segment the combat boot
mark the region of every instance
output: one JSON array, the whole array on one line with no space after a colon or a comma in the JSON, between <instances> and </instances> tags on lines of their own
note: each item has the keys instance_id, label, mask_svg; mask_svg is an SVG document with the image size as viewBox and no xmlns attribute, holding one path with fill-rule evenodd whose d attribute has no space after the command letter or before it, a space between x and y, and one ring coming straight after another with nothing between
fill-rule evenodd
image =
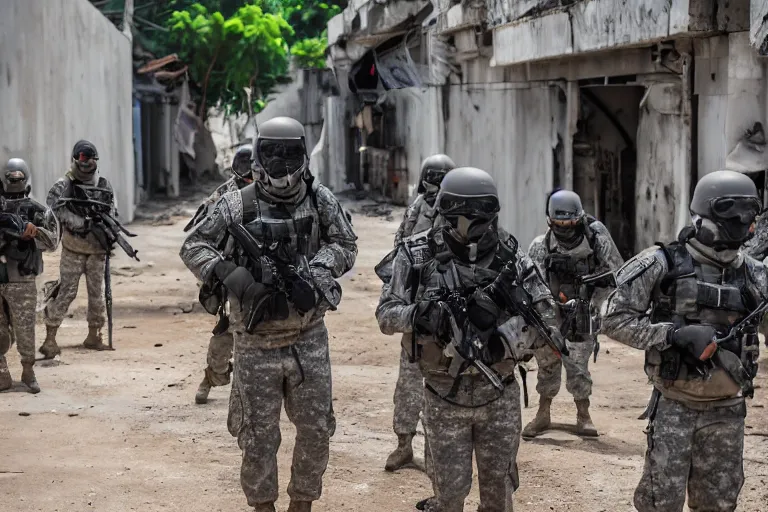
<instances>
[{"instance_id":1,"label":"combat boot","mask_svg":"<svg viewBox=\"0 0 768 512\"><path fill-rule=\"evenodd\" d=\"M12 388L13 384L12 378L8 367L6 358L4 356L0 356L0 391L4 391Z\"/></svg>"},{"instance_id":2,"label":"combat boot","mask_svg":"<svg viewBox=\"0 0 768 512\"><path fill-rule=\"evenodd\" d=\"M52 359L61 354L61 350L58 346L56 340L56 334L59 327L46 326L46 337L44 342L41 346L38 351L43 355L45 359Z\"/></svg>"},{"instance_id":3,"label":"combat boot","mask_svg":"<svg viewBox=\"0 0 768 512\"><path fill-rule=\"evenodd\" d=\"M259 504L254 507L254 512L276 512L275 508L274 503L261 503L263 504Z\"/></svg>"},{"instance_id":4,"label":"combat boot","mask_svg":"<svg viewBox=\"0 0 768 512\"><path fill-rule=\"evenodd\" d=\"M208 396L212 386L210 382L209 381L207 374L207 372L199 386L196 394L195 399L196 404L206 404L207 402Z\"/></svg>"},{"instance_id":5,"label":"combat boot","mask_svg":"<svg viewBox=\"0 0 768 512\"><path fill-rule=\"evenodd\" d=\"M599 435L595 427L592 422L589 411L590 402L588 398L583 400L574 400L577 408L577 421L576 430L579 435L590 437L596 437Z\"/></svg>"},{"instance_id":6,"label":"combat boot","mask_svg":"<svg viewBox=\"0 0 768 512\"><path fill-rule=\"evenodd\" d=\"M551 420L550 411L552 400L551 398L540 397L539 409L538 410L535 418L523 428L522 436L531 438L539 435L548 429L551 424Z\"/></svg>"},{"instance_id":7,"label":"combat boot","mask_svg":"<svg viewBox=\"0 0 768 512\"><path fill-rule=\"evenodd\" d=\"M398 434L398 446L389 456L385 465L385 470L391 472L399 469L413 461L413 457L412 440L414 436L413 434Z\"/></svg>"},{"instance_id":8,"label":"combat boot","mask_svg":"<svg viewBox=\"0 0 768 512\"><path fill-rule=\"evenodd\" d=\"M291 500L287 512L311 512L312 502L310 501L297 501Z\"/></svg>"},{"instance_id":9,"label":"combat boot","mask_svg":"<svg viewBox=\"0 0 768 512\"><path fill-rule=\"evenodd\" d=\"M29 392L33 394L38 394L41 390L36 378L33 368L33 364L22 364L23 369L21 379L24 384L29 388Z\"/></svg>"},{"instance_id":10,"label":"combat boot","mask_svg":"<svg viewBox=\"0 0 768 512\"><path fill-rule=\"evenodd\" d=\"M110 350L108 346L103 344L102 340L101 329L96 327L89 327L89 333L84 341L83 346L87 349L101 351L106 350Z\"/></svg>"}]
</instances>

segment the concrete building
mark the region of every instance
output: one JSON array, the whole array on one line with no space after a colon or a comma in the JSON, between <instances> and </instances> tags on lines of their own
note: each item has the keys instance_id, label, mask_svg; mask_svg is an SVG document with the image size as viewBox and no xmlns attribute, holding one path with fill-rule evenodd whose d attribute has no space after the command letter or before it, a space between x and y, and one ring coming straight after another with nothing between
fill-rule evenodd
<instances>
[{"instance_id":1,"label":"concrete building","mask_svg":"<svg viewBox=\"0 0 768 512\"><path fill-rule=\"evenodd\" d=\"M10 157L23 157L31 166L34 197L44 201L50 186L68 170L73 145L80 139L88 139L98 147L100 172L111 181L116 192L120 215L123 221L132 221L134 206L134 156L132 129L132 65L131 42L87 0L3 0L0 4L0 161L3 165Z\"/></svg>"},{"instance_id":2,"label":"concrete building","mask_svg":"<svg viewBox=\"0 0 768 512\"><path fill-rule=\"evenodd\" d=\"M335 169L346 169L345 182L362 181L364 185L403 203L415 188L420 160L434 152L447 152L458 164L482 167L495 176L502 194L502 223L525 244L545 228L545 195L557 185L580 192L587 208L607 224L625 257L659 240L671 241L690 218L687 209L692 186L700 176L725 167L759 172L768 169L764 133L768 85L764 55L768 54L768 3L755 0L490 0L376 1L352 0L347 9L328 24L330 56L342 94L327 101L336 108L326 112L327 139L337 145Z\"/></svg>"}]
</instances>

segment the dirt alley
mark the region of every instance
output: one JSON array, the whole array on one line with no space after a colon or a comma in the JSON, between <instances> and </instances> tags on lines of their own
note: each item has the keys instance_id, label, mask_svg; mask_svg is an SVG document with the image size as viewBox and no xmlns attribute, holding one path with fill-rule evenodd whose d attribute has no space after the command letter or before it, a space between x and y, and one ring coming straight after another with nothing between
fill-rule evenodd
<instances>
[{"instance_id":1,"label":"dirt alley","mask_svg":"<svg viewBox=\"0 0 768 512\"><path fill-rule=\"evenodd\" d=\"M0 394L0 511L203 512L249 510L239 484L240 451L225 427L229 388L214 388L208 405L194 405L194 395L204 367L208 339L214 320L197 305L197 283L178 258L185 218L177 217L166 225L132 224L141 263L133 262L122 254L113 260L115 352L92 353L77 347L85 337L85 285L59 333L64 350L60 364L38 363L37 373L43 392L35 396L17 390ZM392 395L397 373L399 338L381 335L373 314L381 288L372 268L389 249L402 212L395 208L394 220L354 215L360 250L355 269L342 279L344 297L339 311L328 316L332 355L334 403L338 426L333 438L323 497L315 506L316 511L411 512L416 501L432 494L426 476L414 468L391 474L383 471L384 460L396 443L391 429ZM533 442L522 442L518 459L522 485L516 494L517 511L630 512L633 491L641 474L645 423L636 419L644 408L650 391L642 370L643 354L604 339L600 358L592 367L594 380L593 417L602 435L596 440L583 440L564 432L552 432ZM747 422L745 483L738 511L764 511L768 502L768 398L766 394L768 363L764 354L756 399L751 401ZM293 430L283 414L283 443L279 452L281 493L278 510L286 510ZM554 422L575 422L574 404L563 388L553 407ZM58 253L46 256L45 281L58 276ZM13 346L8 359L16 380L21 372L17 353ZM538 399L532 391L531 407L523 411L523 423L533 418ZM465 510L477 509L476 479ZM44 336L44 326L38 322L38 347ZM529 388L535 388L535 373L529 375ZM416 442L421 452L424 437L420 434Z\"/></svg>"}]
</instances>

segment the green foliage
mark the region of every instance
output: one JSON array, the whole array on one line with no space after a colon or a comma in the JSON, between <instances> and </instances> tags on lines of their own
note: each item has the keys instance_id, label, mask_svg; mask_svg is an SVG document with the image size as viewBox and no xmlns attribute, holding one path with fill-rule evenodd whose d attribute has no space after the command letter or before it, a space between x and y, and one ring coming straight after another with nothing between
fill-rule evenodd
<instances>
[{"instance_id":1,"label":"green foliage","mask_svg":"<svg viewBox=\"0 0 768 512\"><path fill-rule=\"evenodd\" d=\"M174 11L166 23L170 30L169 43L190 68L190 76L202 87L201 113L204 118L206 105L218 101L227 114L248 111L246 88L253 87L252 107L256 113L263 107L265 98L287 71L288 65L288 48L286 39L293 36L293 30L279 14L265 13L259 5L247 4L241 7L228 19L219 11L210 12L202 3L194 3L186 10Z\"/></svg>"},{"instance_id":2,"label":"green foliage","mask_svg":"<svg viewBox=\"0 0 768 512\"><path fill-rule=\"evenodd\" d=\"M183 62L189 65L195 98L202 107L220 102L226 112L248 112L245 88L252 84L254 89L252 104L255 113L263 108L265 99L276 84L286 80L289 52L301 68L324 68L327 39L325 31L329 20L345 8L348 1L286 0L134 0L134 40L157 57L178 53ZM92 0L116 25L121 26L125 0Z\"/></svg>"},{"instance_id":3,"label":"green foliage","mask_svg":"<svg viewBox=\"0 0 768 512\"><path fill-rule=\"evenodd\" d=\"M347 1L334 2L326 0L322 1L312 0L284 0L277 2L282 5L282 15L294 29L296 40L320 37L326 30L328 21L333 17L341 12L347 6Z\"/></svg>"},{"instance_id":4,"label":"green foliage","mask_svg":"<svg viewBox=\"0 0 768 512\"><path fill-rule=\"evenodd\" d=\"M301 40L296 43L290 48L290 52L296 63L299 68L319 68L321 69L326 67L326 58L325 54L327 46L327 37L320 38L316 37Z\"/></svg>"}]
</instances>

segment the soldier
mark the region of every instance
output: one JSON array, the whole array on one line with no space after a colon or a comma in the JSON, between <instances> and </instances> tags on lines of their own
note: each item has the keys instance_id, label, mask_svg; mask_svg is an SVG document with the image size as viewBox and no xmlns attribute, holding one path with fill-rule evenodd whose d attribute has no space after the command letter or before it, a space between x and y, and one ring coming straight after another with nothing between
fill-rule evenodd
<instances>
[{"instance_id":1,"label":"soldier","mask_svg":"<svg viewBox=\"0 0 768 512\"><path fill-rule=\"evenodd\" d=\"M309 171L304 127L293 118L277 117L262 124L254 146L256 166L261 169L255 183L222 196L207 217L190 234L181 248L181 259L202 282L225 285L231 305L231 320L234 331L234 375L227 427L242 449L241 483L249 505L259 512L273 512L278 490L276 457L281 438L279 420L283 400L290 421L297 427L290 485L290 512L310 512L312 501L319 499L329 455L329 441L336 427L331 398L331 375L327 332L324 320L326 311L338 307L342 290L335 280L351 269L357 256L356 237L340 203L327 188L315 182ZM235 246L232 262L224 259L220 253L231 237Z\"/></svg>"},{"instance_id":2,"label":"soldier","mask_svg":"<svg viewBox=\"0 0 768 512\"><path fill-rule=\"evenodd\" d=\"M90 141L80 140L73 147L71 167L64 177L60 178L50 190L46 201L57 217L62 229L61 239L62 247L60 265L60 278L50 293L51 301L45 306L46 339L38 351L48 360L61 353L56 341L56 334L70 305L76 296L81 276L85 274L88 299L87 317L89 332L83 344L85 348L93 350L108 350L108 346L103 343L101 330L105 323L106 307L104 293L105 265L107 253L94 230L94 219L75 206L72 200L76 193L82 193L89 200L105 205L110 210L112 217L117 217L117 206L112 187L106 178L97 176L98 151Z\"/></svg>"},{"instance_id":3,"label":"soldier","mask_svg":"<svg viewBox=\"0 0 768 512\"><path fill-rule=\"evenodd\" d=\"M423 400L423 385L418 363L411 363L406 351L402 348L398 377L393 400L394 401L393 427L398 439L398 446L388 457L385 467L386 471L394 471L413 461L412 441L415 435ZM456 167L454 163L447 155L437 154L426 158L422 163L418 195L406 211L404 218L395 236L395 248L400 244L402 240L431 228L435 217L434 202L441 182L447 172Z\"/></svg>"},{"instance_id":4,"label":"soldier","mask_svg":"<svg viewBox=\"0 0 768 512\"><path fill-rule=\"evenodd\" d=\"M645 368L654 390L645 415L649 420L644 472L635 492L634 505L640 511L682 512L687 495L690 510L734 511L744 481L743 468L744 421L746 414L745 396L751 398L759 348L756 318L717 345L712 345L713 339L729 332L731 327L755 310L768 294L768 277L763 264L743 254L739 248L750 236L755 218L761 209L754 183L747 176L731 171L717 171L704 176L696 185L690 205L692 224L681 231L677 241L665 246L649 248L628 261L617 273L617 288L603 305L603 332L617 341L645 351Z\"/></svg>"},{"instance_id":5,"label":"soldier","mask_svg":"<svg viewBox=\"0 0 768 512\"><path fill-rule=\"evenodd\" d=\"M212 386L224 386L229 384L232 367L230 362L234 340L225 306L227 301L219 299L218 310L219 320L210 339L207 357L207 367L195 397L196 404L206 404ZM220 197L229 192L238 190L253 182L251 166L252 150L252 145L246 144L238 148L232 162L232 177L219 186L200 207L195 216L185 230L187 231L204 219ZM204 289L200 290L205 295Z\"/></svg>"},{"instance_id":6,"label":"soldier","mask_svg":"<svg viewBox=\"0 0 768 512\"><path fill-rule=\"evenodd\" d=\"M523 437L536 437L551 426L550 409L552 401L560 390L562 367L566 372L566 389L573 396L577 410L576 433L593 437L599 435L590 418L589 410L592 382L588 367L590 356L594 352L596 358L598 349L596 317L600 306L607 295L608 288L597 289L594 284L584 284L580 279L616 270L623 264L623 260L607 228L599 221L584 212L580 198L574 191L560 190L552 193L547 201L547 232L533 240L529 248L529 255L545 278L554 297L558 298L558 322L568 345L569 357L562 360L555 357L545 348L537 351L536 358L539 369L537 377L537 391L540 396L539 408L535 418L523 430Z\"/></svg>"},{"instance_id":7,"label":"soldier","mask_svg":"<svg viewBox=\"0 0 768 512\"><path fill-rule=\"evenodd\" d=\"M419 363L424 379L424 419L432 465L433 497L416 505L422 511L461 512L471 487L473 451L477 460L481 501L480 510L512 511L512 493L519 485L516 462L521 424L519 387L514 377L515 359L513 350L495 329L510 318L511 311L517 307L537 320L540 329L551 339L563 340L555 330L541 321L554 322L554 301L533 263L519 248L516 240L498 226L499 201L495 183L485 171L473 168L458 168L449 172L442 181L436 201L438 217L432 230L404 239L391 264L391 280L384 285L376 314L382 332L386 334L405 333L403 348Z\"/></svg>"},{"instance_id":8,"label":"soldier","mask_svg":"<svg viewBox=\"0 0 768 512\"><path fill-rule=\"evenodd\" d=\"M5 356L14 340L21 356L22 374L21 379L31 393L40 393L40 388L33 369L35 361L35 319L37 294L35 278L43 271L42 251L54 251L58 244L59 230L57 219L51 210L28 196L32 187L28 184L30 175L29 167L23 159L11 158L0 175L2 200L1 227L3 231L0 264L0 294L3 309L0 318L0 391L11 388L12 382Z\"/></svg>"}]
</instances>

